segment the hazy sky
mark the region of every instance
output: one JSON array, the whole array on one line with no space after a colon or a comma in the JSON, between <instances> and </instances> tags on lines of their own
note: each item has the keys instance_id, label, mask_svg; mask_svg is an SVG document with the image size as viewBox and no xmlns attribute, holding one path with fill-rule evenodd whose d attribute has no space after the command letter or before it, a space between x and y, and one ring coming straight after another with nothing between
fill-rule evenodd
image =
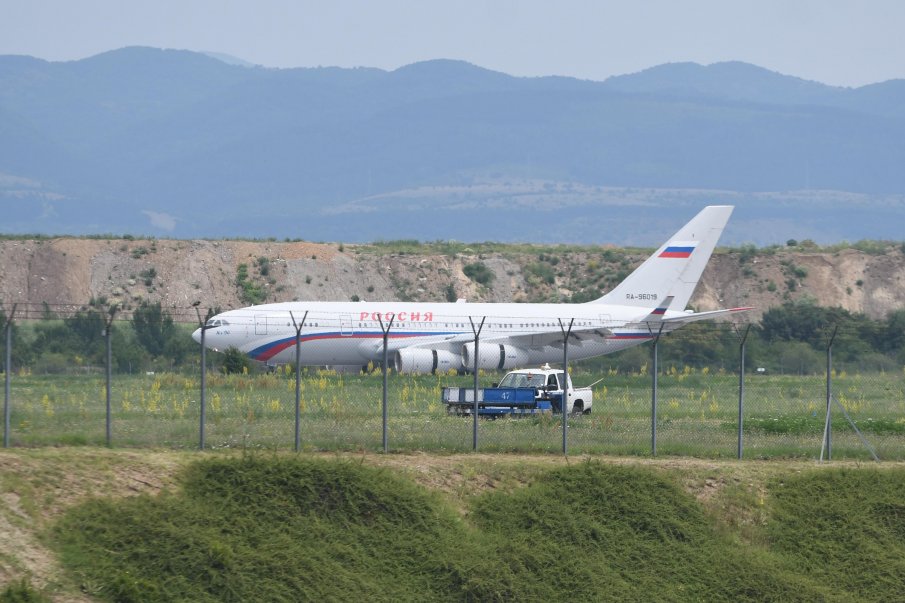
<instances>
[{"instance_id":1,"label":"hazy sky","mask_svg":"<svg viewBox=\"0 0 905 603\"><path fill-rule=\"evenodd\" d=\"M327 66L368 66L392 69L417 61L438 58L458 59L515 75L565 75L597 80L667 62L692 61L705 64L737 59L784 73L835 85L856 86L905 76L905 0L627 0L620 2L581 0L445 0L342 0L318 2L279 0L0 0L0 54L27 54L50 60L73 60L129 45L222 52L268 67Z\"/></svg>"}]
</instances>

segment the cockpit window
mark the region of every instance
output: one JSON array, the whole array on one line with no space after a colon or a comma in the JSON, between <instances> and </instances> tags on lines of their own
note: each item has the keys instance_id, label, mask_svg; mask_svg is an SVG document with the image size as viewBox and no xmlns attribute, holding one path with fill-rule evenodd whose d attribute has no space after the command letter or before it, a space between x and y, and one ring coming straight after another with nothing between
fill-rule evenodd
<instances>
[{"instance_id":1,"label":"cockpit window","mask_svg":"<svg viewBox=\"0 0 905 603\"><path fill-rule=\"evenodd\" d=\"M225 326L229 324L228 321L220 319L209 319L206 324L206 326L210 327Z\"/></svg>"}]
</instances>

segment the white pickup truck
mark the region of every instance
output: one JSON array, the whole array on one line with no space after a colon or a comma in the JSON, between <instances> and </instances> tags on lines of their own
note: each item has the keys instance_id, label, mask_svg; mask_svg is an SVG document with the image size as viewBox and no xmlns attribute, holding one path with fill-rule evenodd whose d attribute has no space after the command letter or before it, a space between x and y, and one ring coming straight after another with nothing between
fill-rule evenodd
<instances>
[{"instance_id":1,"label":"white pickup truck","mask_svg":"<svg viewBox=\"0 0 905 603\"><path fill-rule=\"evenodd\" d=\"M561 412L560 402L562 398L562 384L564 371L557 369L552 369L548 364L542 367L535 369L520 369L511 371L505 375L499 384L495 384L494 387L505 388L535 388L537 400L548 399L553 401L553 413ZM568 413L591 414L593 397L591 387L574 388L569 376Z\"/></svg>"}]
</instances>

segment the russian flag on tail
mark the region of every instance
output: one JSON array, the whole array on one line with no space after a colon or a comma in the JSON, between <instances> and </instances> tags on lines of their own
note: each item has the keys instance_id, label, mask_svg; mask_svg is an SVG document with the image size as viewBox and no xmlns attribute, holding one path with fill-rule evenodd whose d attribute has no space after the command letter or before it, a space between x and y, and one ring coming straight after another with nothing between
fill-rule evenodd
<instances>
[{"instance_id":1,"label":"russian flag on tail","mask_svg":"<svg viewBox=\"0 0 905 603\"><path fill-rule=\"evenodd\" d=\"M675 241L668 244L666 248L660 253L658 257L663 258L674 258L685 259L689 258L691 254L697 246L697 241L685 242L679 241Z\"/></svg>"}]
</instances>

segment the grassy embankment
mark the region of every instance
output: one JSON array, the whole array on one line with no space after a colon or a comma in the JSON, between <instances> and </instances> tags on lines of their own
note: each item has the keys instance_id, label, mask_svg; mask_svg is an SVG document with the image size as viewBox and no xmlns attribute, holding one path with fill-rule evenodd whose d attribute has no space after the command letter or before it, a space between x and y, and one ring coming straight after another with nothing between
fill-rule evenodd
<instances>
[{"instance_id":1,"label":"grassy embankment","mask_svg":"<svg viewBox=\"0 0 905 603\"><path fill-rule=\"evenodd\" d=\"M738 389L737 376L689 370L666 373L659 380L658 453L730 458L736 454ZM105 385L102 376L18 375L13 379L11 437L14 446L53 445L102 445L105 440ZM209 447L290 449L294 441L295 378L289 374L210 376L208 380L206 437ZM820 451L825 415L825 379L821 376L773 376L752 376L747 381L744 423L745 451L749 458L784 457L816 457ZM194 448L199 443L199 377L170 374L116 376L112 395L113 445L119 447ZM311 370L301 381L301 443L306 450L377 450L381 445L381 375L343 375ZM569 420L569 440L572 453L646 454L650 452L651 383L649 374L609 374L594 389L594 413ZM391 449L451 452L472 450L472 427L470 418L448 416L439 396L442 386L472 386L470 376L392 376L389 380L389 441ZM905 381L901 374L835 375L833 393L884 460L903 459L905 452ZM554 452L562 450L560 417L541 417L480 422L479 445L483 451ZM834 406L834 457L839 458L871 458L841 414ZM597 379L598 374L575 371L574 381L579 386ZM482 386L499 379L499 375L482 375Z\"/></svg>"},{"instance_id":2,"label":"grassy embankment","mask_svg":"<svg viewBox=\"0 0 905 603\"><path fill-rule=\"evenodd\" d=\"M4 501L17 495L19 517L11 520L28 538L2 555L11 594L65 598L89 596L122 601L189 600L635 600L894 600L905 591L905 503L905 470L902 466L819 468L806 464L679 461L572 461L543 457L438 457L393 455L372 457L208 456L193 464L194 454L45 449L2 452ZM154 494L85 500L88 494L129 492L128 483L116 485L129 472L138 483L156 480ZM53 566L60 558L66 571L28 571L43 546Z\"/></svg>"}]
</instances>

